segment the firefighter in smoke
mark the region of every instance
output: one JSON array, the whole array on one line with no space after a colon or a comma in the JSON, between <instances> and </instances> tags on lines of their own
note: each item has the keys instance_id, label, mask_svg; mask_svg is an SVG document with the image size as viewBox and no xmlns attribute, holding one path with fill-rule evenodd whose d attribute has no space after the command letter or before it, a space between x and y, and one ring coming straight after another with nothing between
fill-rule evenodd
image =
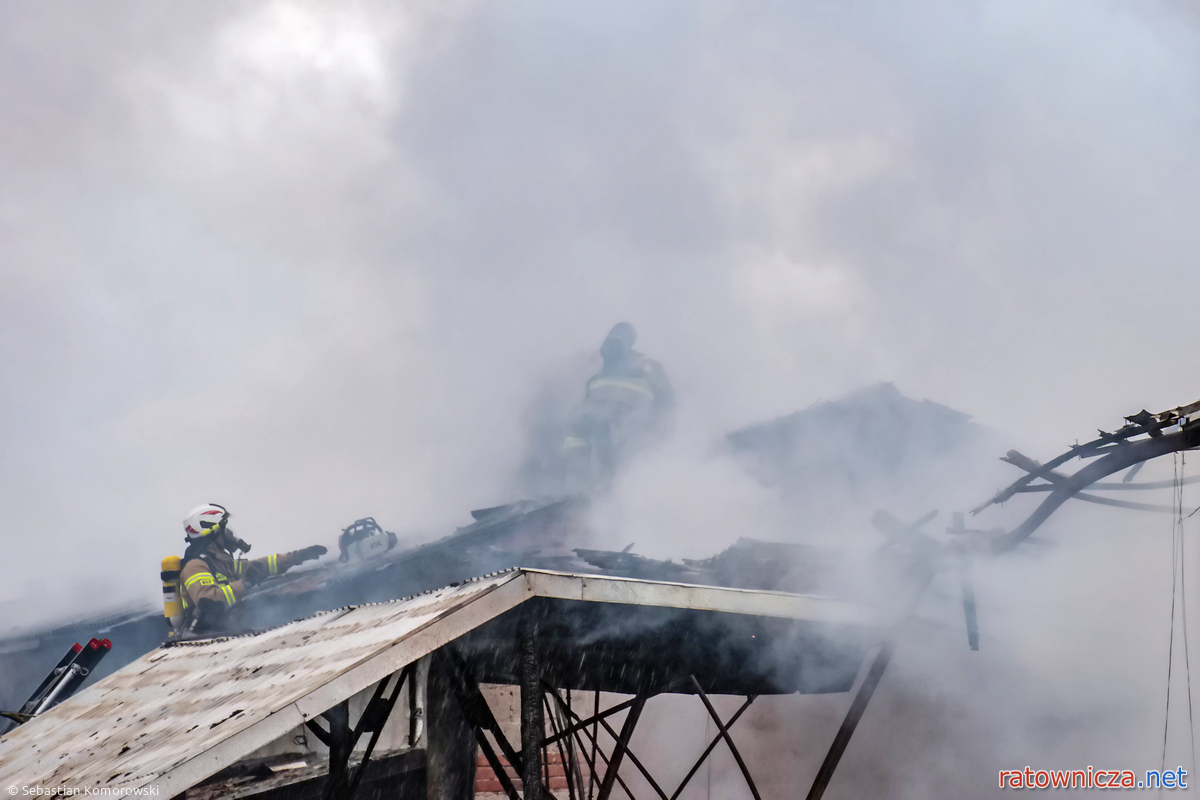
<instances>
[{"instance_id":1,"label":"firefighter in smoke","mask_svg":"<svg viewBox=\"0 0 1200 800\"><path fill-rule=\"evenodd\" d=\"M251 546L237 538L228 526L229 512L218 504L207 504L194 509L184 521L184 533L189 546L180 562L181 569L178 577L179 599L182 605L182 619L173 621L182 632L193 634L208 634L225 628L230 611L247 595L249 589L297 564L320 557L326 553L325 546L315 545L291 552L252 560L235 557L235 553L249 551ZM164 562L164 580L167 566Z\"/></svg>"},{"instance_id":2,"label":"firefighter in smoke","mask_svg":"<svg viewBox=\"0 0 1200 800\"><path fill-rule=\"evenodd\" d=\"M629 322L621 322L614 326L601 345L602 368L587 381L584 400L564 439L563 452L569 482L580 488L591 488L609 483L618 465L638 448L666 432L674 405L674 393L661 364L633 349L637 332Z\"/></svg>"}]
</instances>

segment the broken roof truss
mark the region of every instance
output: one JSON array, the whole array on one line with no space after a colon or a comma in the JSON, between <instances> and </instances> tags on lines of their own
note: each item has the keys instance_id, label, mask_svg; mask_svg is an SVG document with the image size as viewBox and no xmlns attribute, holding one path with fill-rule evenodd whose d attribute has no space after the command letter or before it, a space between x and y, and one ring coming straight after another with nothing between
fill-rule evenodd
<instances>
[{"instance_id":1,"label":"broken roof truss","mask_svg":"<svg viewBox=\"0 0 1200 800\"><path fill-rule=\"evenodd\" d=\"M1142 463L1162 455L1200 447L1200 400L1190 404L1155 414L1143 410L1125 418L1126 424L1114 432L1099 431L1098 438L1083 444L1077 444L1061 455L1043 464L1012 450L1002 459L1024 470L1026 474L971 512L976 515L993 504L1002 503L1019 493L1044 492L1049 494L1029 517L1009 533L996 537L992 542L992 551L998 553L1011 549L1027 538L1068 499L1075 498L1102 504L1147 511L1170 511L1170 507L1130 502L1088 494L1084 490L1141 490L1170 487L1174 482L1131 483ZM1069 476L1057 469L1076 458L1093 461ZM1103 478L1132 467L1121 483L1099 483Z\"/></svg>"}]
</instances>

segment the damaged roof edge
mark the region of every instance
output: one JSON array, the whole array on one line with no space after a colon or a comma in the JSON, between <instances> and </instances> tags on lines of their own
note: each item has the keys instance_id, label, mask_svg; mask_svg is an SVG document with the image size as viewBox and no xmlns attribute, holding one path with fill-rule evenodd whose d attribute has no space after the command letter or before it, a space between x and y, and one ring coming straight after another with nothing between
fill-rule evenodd
<instances>
[{"instance_id":1,"label":"damaged roof edge","mask_svg":"<svg viewBox=\"0 0 1200 800\"><path fill-rule=\"evenodd\" d=\"M257 723L162 775L157 784L165 796L174 796L283 735L293 728L315 718L333 706L365 689L422 657L532 597L528 582L520 580L521 571L502 573L504 579L483 594L492 597L492 602L485 605L474 602L448 609L384 651L366 659ZM383 605L398 604L406 601L393 601Z\"/></svg>"},{"instance_id":2,"label":"damaged roof edge","mask_svg":"<svg viewBox=\"0 0 1200 800\"><path fill-rule=\"evenodd\" d=\"M166 797L176 795L409 664L533 598L684 609L801 620L869 630L882 629L879 617L866 607L830 598L519 568L404 600L349 608L342 613L324 613L255 635L204 641L151 652L67 702L0 738L0 785L155 787ZM104 719L116 712L125 719ZM234 705L245 713L228 713Z\"/></svg>"},{"instance_id":3,"label":"damaged roof edge","mask_svg":"<svg viewBox=\"0 0 1200 800\"><path fill-rule=\"evenodd\" d=\"M529 582L533 595L570 600L665 607L785 618L806 621L866 627L882 627L884 622L877 612L865 605L816 595L793 594L784 592L709 586L632 578L592 575L528 569L522 570Z\"/></svg>"}]
</instances>

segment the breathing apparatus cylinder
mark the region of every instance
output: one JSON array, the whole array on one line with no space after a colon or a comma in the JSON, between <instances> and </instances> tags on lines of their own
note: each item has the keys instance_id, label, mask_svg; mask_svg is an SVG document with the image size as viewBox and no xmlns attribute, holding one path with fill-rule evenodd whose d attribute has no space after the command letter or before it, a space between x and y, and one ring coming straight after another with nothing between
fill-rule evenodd
<instances>
[{"instance_id":1,"label":"breathing apparatus cylinder","mask_svg":"<svg viewBox=\"0 0 1200 800\"><path fill-rule=\"evenodd\" d=\"M162 569L161 573L164 609L164 616L168 621L172 629L178 629L183 621L183 606L181 601L179 581L182 565L182 558L178 556L167 556L162 561Z\"/></svg>"}]
</instances>

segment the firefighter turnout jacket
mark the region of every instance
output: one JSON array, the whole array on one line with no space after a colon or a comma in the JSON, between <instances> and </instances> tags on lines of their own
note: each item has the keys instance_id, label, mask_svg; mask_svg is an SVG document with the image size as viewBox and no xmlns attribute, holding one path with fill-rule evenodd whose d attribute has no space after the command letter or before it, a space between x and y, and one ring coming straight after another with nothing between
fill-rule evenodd
<instances>
[{"instance_id":1,"label":"firefighter turnout jacket","mask_svg":"<svg viewBox=\"0 0 1200 800\"><path fill-rule=\"evenodd\" d=\"M196 633L209 632L249 593L245 578L248 571L257 571L265 577L281 574L302 560L298 556L298 551L272 555L254 560L238 559L215 544L185 560L179 578L184 611L183 629L191 628L199 615L201 619L196 627Z\"/></svg>"},{"instance_id":2,"label":"firefighter turnout jacket","mask_svg":"<svg viewBox=\"0 0 1200 800\"><path fill-rule=\"evenodd\" d=\"M611 417L617 417L636 412L643 408L649 409L652 414L661 414L670 410L674 404L674 394L661 364L633 350L628 357L614 364L607 364L587 382L584 405L599 410Z\"/></svg>"},{"instance_id":3,"label":"firefighter turnout jacket","mask_svg":"<svg viewBox=\"0 0 1200 800\"><path fill-rule=\"evenodd\" d=\"M662 364L632 349L622 358L608 359L600 371L588 380L583 402L568 425L562 445L562 455L568 482L589 489L611 480L618 464L638 449L666 432L675 400L673 391Z\"/></svg>"}]
</instances>

